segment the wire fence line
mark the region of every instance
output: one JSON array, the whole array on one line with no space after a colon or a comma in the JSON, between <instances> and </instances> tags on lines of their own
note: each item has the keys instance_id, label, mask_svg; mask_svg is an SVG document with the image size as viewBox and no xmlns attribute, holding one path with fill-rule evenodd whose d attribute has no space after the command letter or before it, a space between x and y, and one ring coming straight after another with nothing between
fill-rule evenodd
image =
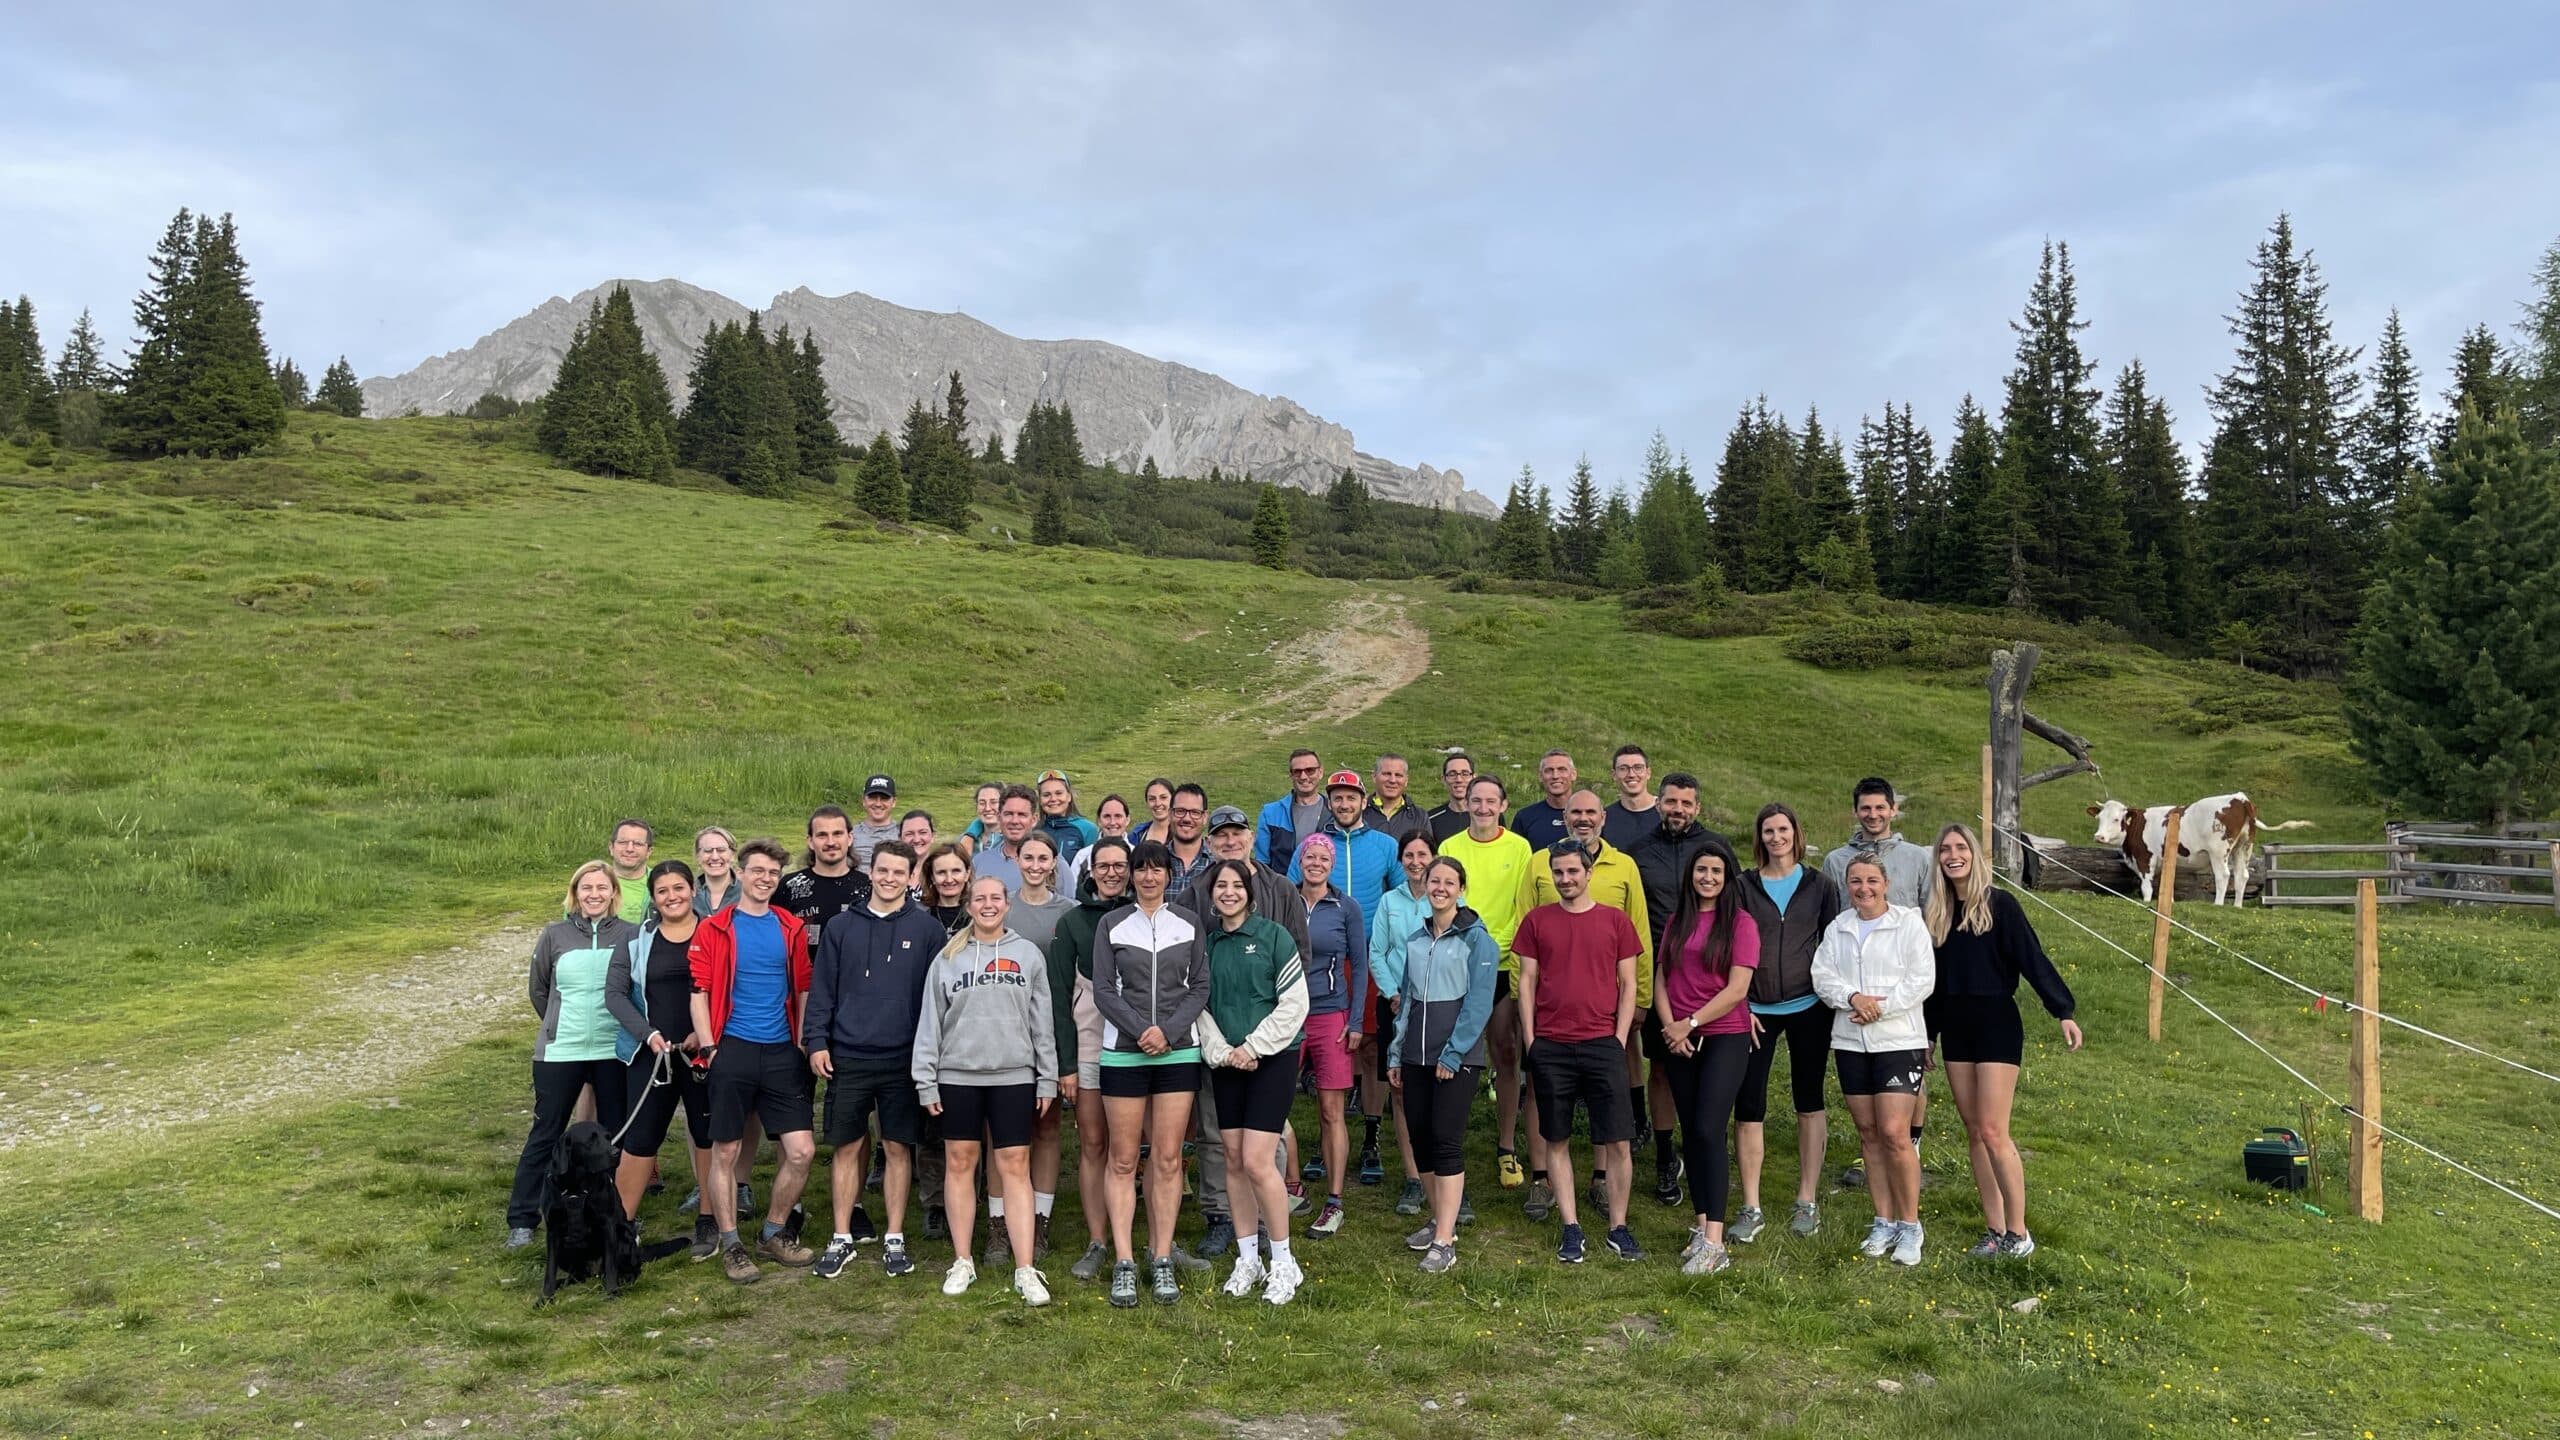
<instances>
[{"instance_id":1,"label":"wire fence line","mask_svg":"<svg viewBox=\"0 0 2560 1440\"><path fill-rule=\"evenodd\" d=\"M2331 1107L2436 1160L2459 1173L2487 1185L2554 1220L2560 1220L2560 1210L2506 1183L2375 1120L2364 1116L2262 1042L2209 1005L2161 969L2026 886L2022 877L1995 870L1994 874L2011 881L2019 893L2162 980L2171 989L2266 1058Z\"/></svg>"},{"instance_id":2,"label":"wire fence line","mask_svg":"<svg viewBox=\"0 0 2560 1440\"><path fill-rule=\"evenodd\" d=\"M2266 975L2326 1005L2334 1005L2352 1013L2366 1010L2350 999L2337 996L2285 974L2209 934L2170 915L2168 923ZM2381 1021L2544 1080L2560 1085L2560 1075L2512 1058L2378 1009L2369 1012ZM2152 905L2116 889L2057 856L2037 850L2032 839L2014 828L1995 825L1994 829L2017 839L2043 863L2053 864L2077 876L2104 893L2136 906L2148 916L2157 916ZM2022 878L2010 877L2022 892L2028 888ZM2163 883L2168 883L2168 866L2164 865Z\"/></svg>"}]
</instances>

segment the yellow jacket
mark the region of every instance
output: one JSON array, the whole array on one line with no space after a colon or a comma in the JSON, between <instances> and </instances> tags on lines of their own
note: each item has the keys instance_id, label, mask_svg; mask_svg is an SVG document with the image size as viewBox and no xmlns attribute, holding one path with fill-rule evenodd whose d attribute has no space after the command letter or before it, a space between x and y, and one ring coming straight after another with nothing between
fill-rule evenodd
<instances>
[{"instance_id":1,"label":"yellow jacket","mask_svg":"<svg viewBox=\"0 0 2560 1440\"><path fill-rule=\"evenodd\" d=\"M1641 873L1629 853L1600 841L1600 854L1592 861L1588 892L1594 902L1621 910L1629 919L1643 946L1637 969L1637 1003L1640 1015L1651 1008L1654 983L1654 925L1648 913ZM1526 909L1561 901L1544 853L1533 859Z\"/></svg>"}]
</instances>

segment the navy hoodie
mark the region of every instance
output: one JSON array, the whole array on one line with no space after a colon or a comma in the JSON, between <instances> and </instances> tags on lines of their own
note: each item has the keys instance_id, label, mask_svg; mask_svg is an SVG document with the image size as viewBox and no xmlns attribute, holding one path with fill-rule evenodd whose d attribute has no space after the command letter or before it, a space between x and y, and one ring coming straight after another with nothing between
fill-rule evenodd
<instances>
[{"instance_id":1,"label":"navy hoodie","mask_svg":"<svg viewBox=\"0 0 2560 1440\"><path fill-rule=\"evenodd\" d=\"M805 1049L828 1049L836 1064L909 1064L928 973L946 938L943 927L924 907L911 902L884 918L864 902L827 920L816 949L801 1033Z\"/></svg>"}]
</instances>

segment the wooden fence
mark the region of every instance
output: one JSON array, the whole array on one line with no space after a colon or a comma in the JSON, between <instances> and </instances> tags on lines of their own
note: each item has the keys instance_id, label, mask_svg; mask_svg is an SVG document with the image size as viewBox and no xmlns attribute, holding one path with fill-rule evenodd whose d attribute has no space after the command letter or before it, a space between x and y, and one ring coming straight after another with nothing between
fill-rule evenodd
<instances>
[{"instance_id":1,"label":"wooden fence","mask_svg":"<svg viewBox=\"0 0 2560 1440\"><path fill-rule=\"evenodd\" d=\"M2270 844L2262 846L2264 887L2260 898L2265 905L2353 905L2355 894L2324 889L2322 884L2375 880L2379 903L2404 904L2425 900L2534 906L2560 915L2560 886L2553 881L2560 868L2560 823L2520 823L2490 835L2478 827L2457 822L2388 822L2385 840L2375 845L2331 844ZM2352 868L2327 868L2300 862L2305 856L2379 856L2378 863Z\"/></svg>"}]
</instances>

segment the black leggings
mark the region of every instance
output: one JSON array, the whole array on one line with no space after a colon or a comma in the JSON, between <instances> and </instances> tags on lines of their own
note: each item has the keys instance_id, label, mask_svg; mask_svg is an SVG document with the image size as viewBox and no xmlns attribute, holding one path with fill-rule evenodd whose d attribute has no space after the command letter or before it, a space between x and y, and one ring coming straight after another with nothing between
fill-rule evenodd
<instances>
[{"instance_id":1,"label":"black leggings","mask_svg":"<svg viewBox=\"0 0 2560 1440\"><path fill-rule=\"evenodd\" d=\"M1721 1225L1726 1217L1730 1183L1726 1146L1727 1124L1753 1053L1747 1033L1695 1036L1695 1053L1689 1057L1670 1055L1668 1076L1680 1122L1684 1164L1695 1202L1695 1212Z\"/></svg>"},{"instance_id":2,"label":"black leggings","mask_svg":"<svg viewBox=\"0 0 2560 1440\"><path fill-rule=\"evenodd\" d=\"M1482 1067L1462 1066L1450 1080L1439 1079L1434 1066L1407 1066L1403 1074L1407 1121L1417 1165L1429 1174L1443 1177L1464 1175L1467 1119L1477 1088Z\"/></svg>"},{"instance_id":3,"label":"black leggings","mask_svg":"<svg viewBox=\"0 0 2560 1440\"><path fill-rule=\"evenodd\" d=\"M507 1218L510 1228L538 1227L548 1204L548 1191L554 1153L581 1090L591 1083L596 1091L596 1115L618 1128L626 1115L625 1092L626 1065L611 1056L595 1061L539 1062L533 1063L534 1119L517 1166L508 1204Z\"/></svg>"},{"instance_id":4,"label":"black leggings","mask_svg":"<svg viewBox=\"0 0 2560 1440\"><path fill-rule=\"evenodd\" d=\"M1759 1046L1752 1050L1739 1094L1734 1103L1734 1119L1741 1123L1765 1123L1768 1084L1774 1064L1776 1046L1782 1038L1789 1047L1793 1109L1799 1116L1825 1110L1825 1085L1832 1040L1834 1011L1818 1002L1795 1014L1760 1017L1763 1032Z\"/></svg>"}]
</instances>

